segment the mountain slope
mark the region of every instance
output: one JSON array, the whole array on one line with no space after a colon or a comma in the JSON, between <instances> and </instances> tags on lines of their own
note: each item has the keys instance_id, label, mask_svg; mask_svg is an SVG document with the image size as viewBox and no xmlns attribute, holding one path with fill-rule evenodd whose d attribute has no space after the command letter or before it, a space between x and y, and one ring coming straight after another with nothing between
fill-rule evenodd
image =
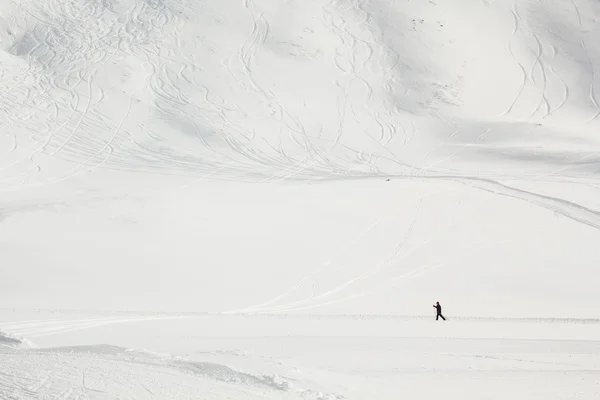
<instances>
[{"instance_id":1,"label":"mountain slope","mask_svg":"<svg viewBox=\"0 0 600 400\"><path fill-rule=\"evenodd\" d=\"M600 3L594 0L464 0L446 3L439 0L10 0L0 4L0 398L209 398L421 399L559 399L574 394L598 399L599 357L597 299L600 228ZM433 302L441 301L447 321L434 321Z\"/></svg>"},{"instance_id":2,"label":"mountain slope","mask_svg":"<svg viewBox=\"0 0 600 400\"><path fill-rule=\"evenodd\" d=\"M9 306L190 311L289 311L420 314L434 296L452 300L455 313L465 315L593 317L600 204L598 191L598 74L598 4L592 1L516 2L466 1L454 5L439 2L343 1L89 1L9 2L2 6L0 177L0 247L9 260L1 270L0 299Z\"/></svg>"}]
</instances>

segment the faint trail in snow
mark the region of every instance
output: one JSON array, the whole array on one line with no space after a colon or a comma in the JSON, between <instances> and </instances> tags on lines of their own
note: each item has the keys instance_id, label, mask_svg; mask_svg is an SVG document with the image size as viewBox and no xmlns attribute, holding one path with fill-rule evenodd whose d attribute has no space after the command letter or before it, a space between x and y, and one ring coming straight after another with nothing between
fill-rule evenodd
<instances>
[{"instance_id":1,"label":"faint trail in snow","mask_svg":"<svg viewBox=\"0 0 600 400\"><path fill-rule=\"evenodd\" d=\"M373 44L359 38L356 34L352 33L349 26L352 22L342 14L353 12L355 17L357 27L368 23L372 17L362 9L363 0L349 1L345 10L341 7L345 4L334 0L323 6L322 19L328 26L332 33L338 37L341 45L336 48L333 57L333 63L343 75L343 82L339 78L336 82L336 86L340 89L337 100L338 118L338 131L333 143L340 144L342 140L342 135L352 116L359 125L361 117L356 110L365 109L366 119L372 119L379 127L379 139L374 138L368 131L362 130L365 137L391 156L397 164L402 164L387 145L396 137L397 130L395 125L397 117L391 122L385 121L379 114L378 110L372 110L369 104L374 92L372 84L359 73L367 69L367 64L375 52ZM370 170L376 174L380 174L375 164L377 157L372 154L366 158L362 158L359 151L356 158L364 164L366 162ZM351 99L350 92L354 83L362 85L368 90L363 98ZM388 109L387 114L392 119L392 114ZM362 54L361 47L366 50L366 54Z\"/></svg>"},{"instance_id":2,"label":"faint trail in snow","mask_svg":"<svg viewBox=\"0 0 600 400\"><path fill-rule=\"evenodd\" d=\"M591 73L591 81L589 91L589 97L591 101L596 109L596 111L593 116L592 116L587 120L583 122L587 123L595 119L600 115L600 105L596 98L595 91L596 71L592 60L585 44L585 37L582 37L581 42L581 46L583 50L589 66Z\"/></svg>"},{"instance_id":3,"label":"faint trail in snow","mask_svg":"<svg viewBox=\"0 0 600 400\"><path fill-rule=\"evenodd\" d=\"M561 109L567 102L569 97L569 88L565 81L562 78L554 69L550 63L549 66L549 70L560 80L562 85L564 89L564 93L562 101L553 109L549 111L548 116L552 115L553 114L557 111ZM551 44L551 48L553 52L553 58L556 58L557 54L556 46L552 45Z\"/></svg>"},{"instance_id":4,"label":"faint trail in snow","mask_svg":"<svg viewBox=\"0 0 600 400\"><path fill-rule=\"evenodd\" d=\"M542 120L548 116L550 112L551 107L545 93L547 88L547 79L545 66L542 60L543 54L543 46L538 37L535 33L532 33L536 43L537 47L537 51L536 58L532 66L530 71L530 75L534 84L536 84L535 77L535 67L538 65L541 71L542 79L541 98L537 108L536 108L532 114L532 117L545 105L546 110L544 115L537 120Z\"/></svg>"},{"instance_id":5,"label":"faint trail in snow","mask_svg":"<svg viewBox=\"0 0 600 400\"><path fill-rule=\"evenodd\" d=\"M87 117L91 107L93 99L93 88L92 83L94 78L98 72L115 54L115 52L110 55L106 51L103 55L103 59L87 78L88 90L88 100L83 112L80 112L80 117L78 122L64 142L51 154L55 157L75 136L85 118ZM44 151L54 137L54 135L60 131L65 125L69 123L71 119L69 118L56 130L48 135L48 139L41 148L40 151ZM75 93L76 103L72 108L72 112L74 115L79 104L79 95ZM85 80L81 75L78 84ZM57 107L56 102L53 106Z\"/></svg>"},{"instance_id":6,"label":"faint trail in snow","mask_svg":"<svg viewBox=\"0 0 600 400\"><path fill-rule=\"evenodd\" d=\"M17 111L10 111L10 118L20 123L23 128L31 131L29 146L35 149L32 154L14 163L31 163L35 169L28 168L24 184L8 190L15 190L32 187L29 182L44 166L36 160L38 155L47 155L70 162L81 163L81 157L85 160L94 155L98 149L103 147L106 141L101 139L103 129L110 132L113 128L97 108L106 100L104 90L93 83L97 72L103 68L109 59L109 54L133 52L133 47L148 40L155 31L163 27L170 16L151 2L135 2L126 5L129 11L123 9L123 19L114 19L115 12L109 3L85 2L81 4L74 1L60 2L53 1L32 7L26 7L29 19L38 21L30 26L26 23L22 28L34 44L22 57L27 61L28 69L22 72L23 79L13 81L21 83L28 95L26 101L19 102ZM53 171L32 185L39 186L67 178ZM110 146L98 155L103 157L94 168L106 163L113 154L114 147ZM89 85L85 96L80 89L83 82ZM43 124L35 121L35 116L39 120L47 119L51 122ZM80 109L85 97L87 105ZM85 133L78 132L80 128L85 128ZM156 9L154 15L148 9ZM61 74L55 74L55 70L60 70ZM70 109L71 115L64 113ZM68 128L70 132L62 133Z\"/></svg>"},{"instance_id":7,"label":"faint trail in snow","mask_svg":"<svg viewBox=\"0 0 600 400\"><path fill-rule=\"evenodd\" d=\"M253 27L248 40L243 45L239 53L239 58L243 73L252 88L260 97L264 98L275 112L275 118L280 124L280 135L283 135L283 130L287 127L287 132L291 141L307 152L307 157L303 159L294 159L287 155L280 138L280 146L277 151L288 164L282 165L283 169L261 181L260 183L271 182L287 178L300 173L320 163L326 157L321 155L311 143L299 118L287 111L274 93L260 85L252 74L251 63L259 47L263 45L269 32L270 27L262 12L257 11L253 1L245 1L244 6L252 13ZM250 156L250 152L258 155L258 151L249 147L244 151L241 146L234 146L237 152ZM272 159L267 163L261 160L265 156L260 156L254 160L267 166L280 163L280 161ZM267 142L270 148L275 149L271 144Z\"/></svg>"},{"instance_id":8,"label":"faint trail in snow","mask_svg":"<svg viewBox=\"0 0 600 400\"><path fill-rule=\"evenodd\" d=\"M271 299L265 302L241 309L225 312L228 314L232 313L249 312L260 310L287 297L295 292L295 291L314 278L338 259L346 253L378 225L383 221L383 216L375 221L362 231L355 237L348 242L332 257L312 272L304 277L298 282L285 291Z\"/></svg>"},{"instance_id":9,"label":"faint trail in snow","mask_svg":"<svg viewBox=\"0 0 600 400\"><path fill-rule=\"evenodd\" d=\"M275 307L259 311L257 314L262 315L274 314L281 315L282 312L286 313L302 311L334 305L370 296L379 294L411 279L417 278L429 272L434 269L443 267L448 262L436 262L417 266L385 280L379 283L356 292L352 293L340 298L335 298L327 301L314 304L301 305L309 302L298 302L284 305L280 307ZM487 242L483 240L479 240L464 247L457 255L469 253L475 245L478 248L482 248L488 245L496 245L502 242ZM505 241L510 243L510 240Z\"/></svg>"},{"instance_id":10,"label":"faint trail in snow","mask_svg":"<svg viewBox=\"0 0 600 400\"><path fill-rule=\"evenodd\" d=\"M271 307L268 306L286 298L292 294L307 283L314 279L338 258L346 253L371 231L385 219L390 219L389 215L382 216L343 247L334 256L290 288L277 296L265 302L248 307L224 312L226 314L232 314L248 312L254 312L287 308L294 305L302 304L330 296L359 281L365 280L375 275L384 267L400 258L414 227L421 204L422 197L419 195L413 219L408 228L403 239L396 247L392 253L374 269L368 270L356 277L322 294L305 299ZM400 210L405 206L400 206L391 214L395 215Z\"/></svg>"},{"instance_id":11,"label":"faint trail in snow","mask_svg":"<svg viewBox=\"0 0 600 400\"><path fill-rule=\"evenodd\" d=\"M595 90L596 71L594 67L593 62L589 54L589 52L585 44L585 34L581 39L580 44L585 56L589 66L591 74L591 79L589 91L589 96L591 101L598 111L587 120L583 122L587 123L595 119L600 115L600 105L596 99ZM583 29L581 14L579 8L574 0L570 0L571 4L572 4L577 17L578 24L580 31Z\"/></svg>"},{"instance_id":12,"label":"faint trail in snow","mask_svg":"<svg viewBox=\"0 0 600 400\"><path fill-rule=\"evenodd\" d=\"M512 49L511 45L519 30L520 26L519 22L521 18L518 13L517 6L517 0L513 0L511 12L514 22L514 28L510 39L508 45L508 51L511 56L517 64L522 74L522 81L519 89L514 99L508 109L496 116L498 117L508 115L512 111L523 92L525 88L527 79L527 73L525 68L522 63L518 61Z\"/></svg>"},{"instance_id":13,"label":"faint trail in snow","mask_svg":"<svg viewBox=\"0 0 600 400\"><path fill-rule=\"evenodd\" d=\"M429 179L454 181L482 190L502 196L505 196L529 202L557 213L594 228L600 229L600 211L593 210L572 202L554 197L542 195L524 190L514 188L490 179L469 177L439 177L430 177ZM308 299L268 308L261 308L257 306L245 309L244 311L251 310L257 312L277 311L285 310L296 305L304 304L312 300ZM300 308L297 310L319 307L325 305L333 304L339 301L346 301L345 300L334 300L325 304L319 304ZM283 298L278 297L268 301L266 305L271 304ZM344 299L351 299L363 296L361 295L353 295ZM241 312L238 310L230 313ZM325 296L317 296L318 299ZM345 283L341 288L347 286ZM339 291L336 288L333 292Z\"/></svg>"},{"instance_id":14,"label":"faint trail in snow","mask_svg":"<svg viewBox=\"0 0 600 400\"><path fill-rule=\"evenodd\" d=\"M50 380L50 376L48 375L43 375L35 385L29 388L30 391L37 394L40 390L41 389L48 384Z\"/></svg>"},{"instance_id":15,"label":"faint trail in snow","mask_svg":"<svg viewBox=\"0 0 600 400\"><path fill-rule=\"evenodd\" d=\"M413 217L407 228L403 237L391 254L374 268L372 269L368 269L360 275L350 279L339 285L316 296L311 296L305 299L268 308L268 311L273 311L281 309L286 309L293 308L299 305L311 302L334 295L336 293L341 291L357 282L365 280L375 275L383 268L400 258L411 235L421 206L422 197L419 195Z\"/></svg>"},{"instance_id":16,"label":"faint trail in snow","mask_svg":"<svg viewBox=\"0 0 600 400\"><path fill-rule=\"evenodd\" d=\"M562 167L555 170L550 171L546 173L541 174L534 176L534 179L538 179L540 178L552 176L564 171L567 170L577 167L576 163L580 163L592 157L596 156L600 154L600 152L592 152L582 157L577 160L573 164Z\"/></svg>"},{"instance_id":17,"label":"faint trail in snow","mask_svg":"<svg viewBox=\"0 0 600 400\"><path fill-rule=\"evenodd\" d=\"M573 202L555 197L543 195L528 191L511 187L490 179L469 177L449 177L444 179L451 180L479 189L502 196L509 197L529 202L594 228L600 229L600 211L594 210L583 206Z\"/></svg>"},{"instance_id":18,"label":"faint trail in snow","mask_svg":"<svg viewBox=\"0 0 600 400\"><path fill-rule=\"evenodd\" d=\"M82 162L78 163L76 166L69 170L62 176L49 179L49 180L23 185L17 189L19 189L43 186L63 181L71 178L78 174L78 173L89 172L107 162L113 152L111 145L119 133L123 124L129 115L132 103L132 97L129 100L129 105L124 116L114 131L112 135L102 148L101 148L88 158ZM108 149L107 156L102 160L96 164L91 166L86 169L82 170L84 167ZM8 188L5 192L11 191Z\"/></svg>"},{"instance_id":19,"label":"faint trail in snow","mask_svg":"<svg viewBox=\"0 0 600 400\"><path fill-rule=\"evenodd\" d=\"M355 283L361 282L373 277L385 266L390 266L392 263L397 264L404 258L419 251L432 240L432 235L428 235L425 240L416 245L417 246L409 250L405 250L408 237L411 233L416 219L416 214L415 219L409 228L404 240L396 247L392 253L373 270L368 270L364 273L347 281L341 285L320 295L297 301L287 303L259 310L260 313L277 313L291 311L296 311L321 307L340 303L369 295L384 289L394 286L402 281L423 275L427 271L432 268L443 266L445 263L440 263L424 265L419 266L400 273L391 278L386 276L385 283L367 287L344 296L345 297L329 300L322 301L336 292L340 292ZM455 224L466 217L462 215L459 221L455 220L451 221L444 227L436 230L438 236L449 232ZM466 246L461 254L470 250L472 246ZM320 302L314 303L315 300L321 300ZM427 196L431 196L437 193L432 193ZM419 207L422 197L417 205Z\"/></svg>"},{"instance_id":20,"label":"faint trail in snow","mask_svg":"<svg viewBox=\"0 0 600 400\"><path fill-rule=\"evenodd\" d=\"M81 391L84 396L85 394L85 397L89 397L89 393L86 384L85 371L81 371L81 376L82 374L81 381Z\"/></svg>"},{"instance_id":21,"label":"faint trail in snow","mask_svg":"<svg viewBox=\"0 0 600 400\"><path fill-rule=\"evenodd\" d=\"M105 150L109 150L108 151L107 157L101 162L97 164L91 169L86 170L89 172L93 169L99 167L103 164L106 163L114 151L112 145L118 135L121 131L123 126L127 119L130 115L134 97L138 92L144 88L143 86L132 93L129 98L127 110L122 118L104 147L103 147L92 157L87 160L82 164L78 168L82 167L90 161L97 156L102 154Z\"/></svg>"},{"instance_id":22,"label":"faint trail in snow","mask_svg":"<svg viewBox=\"0 0 600 400\"><path fill-rule=\"evenodd\" d=\"M278 314L281 312L295 312L324 307L362 298L372 294L381 293L382 290L388 289L398 284L398 282L402 281L422 275L425 271L442 266L442 262L437 264L423 265L418 267L400 275L390 280L387 280L386 283L372 287L370 291L363 291L347 295L347 296L315 304L310 304L302 306L299 304L305 304L311 301L310 300L288 304L286 304L280 307L276 307L259 311L258 314Z\"/></svg>"},{"instance_id":23,"label":"faint trail in snow","mask_svg":"<svg viewBox=\"0 0 600 400\"><path fill-rule=\"evenodd\" d=\"M492 131L492 128L488 128L482 132L477 138L470 143L463 145L459 146L459 149L450 154L443 158L423 168L418 171L417 176L422 176L422 177L426 176L426 173L436 166L441 164L447 161L461 153L471 147L475 145L475 143L482 140L486 138L490 131ZM452 134L455 135L458 131Z\"/></svg>"},{"instance_id":24,"label":"faint trail in snow","mask_svg":"<svg viewBox=\"0 0 600 400\"><path fill-rule=\"evenodd\" d=\"M90 110L93 97L93 88L92 83L94 78L98 72L111 58L115 56L116 52L109 55L105 54L105 60L97 66L87 79L88 89L88 94L89 98L86 105L85 109L80 114L79 120L76 125L72 130L70 135L66 139L54 152L52 155L55 156L66 146L68 145L70 141L74 138L77 132L80 128L82 123L87 116ZM72 110L74 114L79 102L75 106ZM68 119L64 122L66 123L70 122L70 119Z\"/></svg>"},{"instance_id":25,"label":"faint trail in snow","mask_svg":"<svg viewBox=\"0 0 600 400\"><path fill-rule=\"evenodd\" d=\"M456 129L453 133L448 136L448 138L441 141L435 146L431 147L414 165L403 174L405 176L407 175L412 176L415 169L419 169L418 165L427 158L427 156L447 143L457 135L460 131L460 129ZM427 170L437 164L433 164L423 170L421 170L419 175L424 175Z\"/></svg>"},{"instance_id":26,"label":"faint trail in snow","mask_svg":"<svg viewBox=\"0 0 600 400\"><path fill-rule=\"evenodd\" d=\"M214 175L215 175L229 167L233 165L234 161L231 162L222 166L199 178L180 186L179 189L182 189L187 188L202 181L209 178Z\"/></svg>"},{"instance_id":27,"label":"faint trail in snow","mask_svg":"<svg viewBox=\"0 0 600 400\"><path fill-rule=\"evenodd\" d=\"M580 28L582 27L582 23L581 14L579 8L576 3L575 0L570 0L570 1L573 6L578 20L578 24Z\"/></svg>"},{"instance_id":28,"label":"faint trail in snow","mask_svg":"<svg viewBox=\"0 0 600 400\"><path fill-rule=\"evenodd\" d=\"M282 127L286 127L289 138L305 152L308 156L295 159L289 156L280 139L278 152L288 163L283 170L265 179L261 182L274 182L279 180L286 179L304 172L315 173L314 168L319 168L329 174L341 176L349 176L356 170L362 169L360 167L348 168L333 160L331 156L336 150L348 147L341 144L341 139L346 121L349 97L350 83L338 81L336 84L340 89L337 100L339 125L335 137L324 150L313 142L314 136L308 134L298 117L287 111L274 93L264 89L254 80L249 67L244 67L244 71L254 90L260 95L269 101L272 107L276 110L276 114ZM259 40L255 39L261 30L256 28L261 24L254 27L249 40L244 45L241 52L242 65L248 66L258 46L254 43L264 43L264 38ZM262 14L257 11L253 3L248 2L249 8L252 12L255 23L263 19L262 25L269 27ZM367 95L371 89L368 83L363 78L362 83L367 87ZM366 57L370 57L369 48L366 43L367 53ZM322 139L322 129L316 139ZM359 154L356 150L348 148L352 153ZM268 147L275 148L269 142ZM354 41L354 46L360 41Z\"/></svg>"},{"instance_id":29,"label":"faint trail in snow","mask_svg":"<svg viewBox=\"0 0 600 400\"><path fill-rule=\"evenodd\" d=\"M401 259L418 251L432 239L429 236L413 248L407 251L406 247L414 227L423 197L419 196L414 214L414 218L405 232L404 237L390 254L373 269L368 269L362 273L318 295L315 295L314 288L317 273L306 277L298 284L301 285L308 282L313 278L313 292L306 298L277 305L268 306L286 297L299 287L298 285L279 296L259 305L244 309L225 312L224 314L232 314L249 312L252 313L277 313L282 311L301 310L315 308L327 305L335 304L360 297L362 297L376 289L368 290L354 294L348 295L340 299L335 299L323 302L323 300L354 285L372 278L377 275L385 267L394 264L398 264ZM402 273L391 280L386 282L394 284L409 277L415 277L422 274L428 268L420 267ZM456 221L452 221L443 228L438 230L439 234L446 232L452 228ZM388 287L384 285L375 285L375 288ZM307 305L316 301L321 301L315 304ZM436 194L436 193L427 194L427 197Z\"/></svg>"}]
</instances>

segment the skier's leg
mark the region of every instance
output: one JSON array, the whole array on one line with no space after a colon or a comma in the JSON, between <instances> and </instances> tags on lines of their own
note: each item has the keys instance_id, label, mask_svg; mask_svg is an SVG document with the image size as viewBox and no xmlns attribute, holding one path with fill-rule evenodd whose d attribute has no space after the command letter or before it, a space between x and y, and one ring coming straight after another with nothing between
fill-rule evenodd
<instances>
[{"instance_id":1,"label":"skier's leg","mask_svg":"<svg viewBox=\"0 0 600 400\"><path fill-rule=\"evenodd\" d=\"M440 313L440 316L445 322L446 318L442 315Z\"/></svg>"},{"instance_id":2,"label":"skier's leg","mask_svg":"<svg viewBox=\"0 0 600 400\"><path fill-rule=\"evenodd\" d=\"M436 314L436 322L439 318L440 314L438 314L440 313Z\"/></svg>"}]
</instances>

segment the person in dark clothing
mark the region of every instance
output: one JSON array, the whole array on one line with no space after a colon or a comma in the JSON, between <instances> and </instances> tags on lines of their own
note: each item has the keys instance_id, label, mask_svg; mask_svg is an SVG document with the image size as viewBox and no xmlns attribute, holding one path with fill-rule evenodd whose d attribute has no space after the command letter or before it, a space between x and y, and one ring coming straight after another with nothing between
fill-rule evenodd
<instances>
[{"instance_id":1,"label":"person in dark clothing","mask_svg":"<svg viewBox=\"0 0 600 400\"><path fill-rule=\"evenodd\" d=\"M444 316L443 316L441 312L442 312L442 308L439 302L437 302L435 303L437 304L432 307L436 308L437 313L436 316L436 320L440 319L438 318L441 317L444 321L446 320Z\"/></svg>"}]
</instances>

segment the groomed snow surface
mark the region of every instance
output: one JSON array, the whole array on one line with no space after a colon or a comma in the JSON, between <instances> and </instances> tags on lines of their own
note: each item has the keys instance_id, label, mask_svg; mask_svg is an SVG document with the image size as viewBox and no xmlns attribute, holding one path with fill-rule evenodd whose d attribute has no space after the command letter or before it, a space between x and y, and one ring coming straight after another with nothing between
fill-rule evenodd
<instances>
[{"instance_id":1,"label":"groomed snow surface","mask_svg":"<svg viewBox=\"0 0 600 400\"><path fill-rule=\"evenodd\" d=\"M370 399L551 400L600 398L600 303L600 4L595 0L72 0L2 0L0 8L0 399ZM441 302L447 321L436 321L432 304Z\"/></svg>"}]
</instances>

